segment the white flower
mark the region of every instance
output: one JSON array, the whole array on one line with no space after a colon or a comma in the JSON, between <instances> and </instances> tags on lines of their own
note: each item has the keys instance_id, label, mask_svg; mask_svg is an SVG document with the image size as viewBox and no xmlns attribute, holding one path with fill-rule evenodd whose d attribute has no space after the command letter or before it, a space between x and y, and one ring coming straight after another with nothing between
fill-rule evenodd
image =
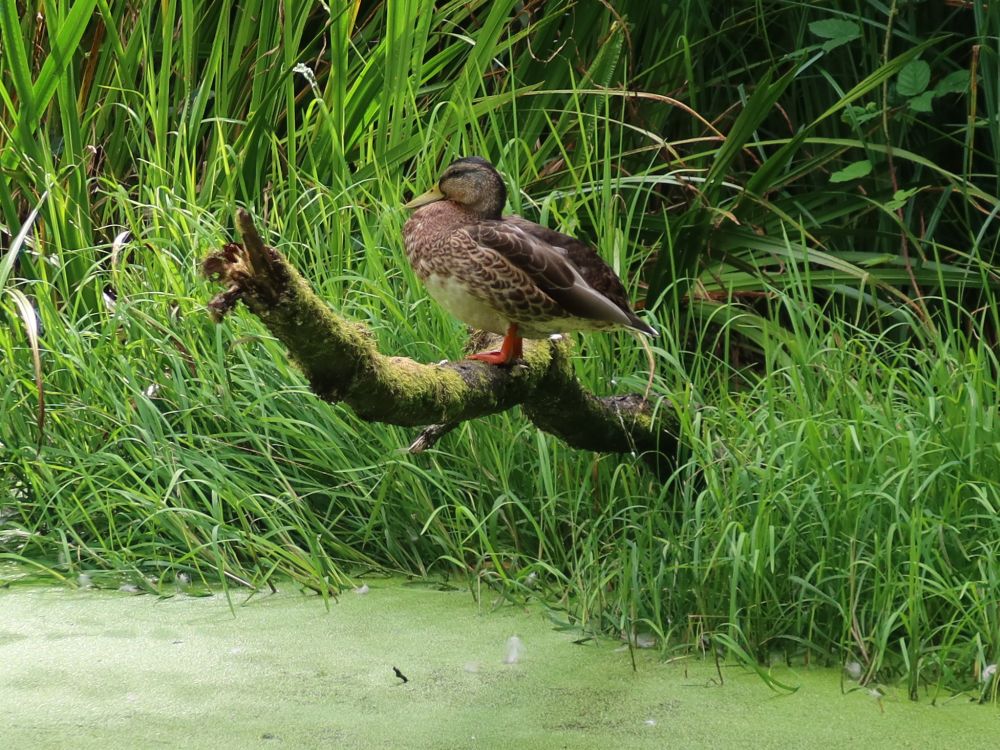
<instances>
[{"instance_id":1,"label":"white flower","mask_svg":"<svg viewBox=\"0 0 1000 750\"><path fill-rule=\"evenodd\" d=\"M316 79L313 70L303 63L298 63L293 68L293 72L303 76L311 85L316 85Z\"/></svg>"},{"instance_id":2,"label":"white flower","mask_svg":"<svg viewBox=\"0 0 1000 750\"><path fill-rule=\"evenodd\" d=\"M319 88L316 77L313 70L303 63L298 63L293 68L293 72L303 76L309 85L314 95L318 99L322 99L322 94Z\"/></svg>"}]
</instances>

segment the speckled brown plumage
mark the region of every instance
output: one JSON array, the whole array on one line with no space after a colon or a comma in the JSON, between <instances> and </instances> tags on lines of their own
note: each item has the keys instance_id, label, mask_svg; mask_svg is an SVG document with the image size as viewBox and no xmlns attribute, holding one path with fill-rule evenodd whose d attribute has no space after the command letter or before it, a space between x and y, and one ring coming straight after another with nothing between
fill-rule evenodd
<instances>
[{"instance_id":1,"label":"speckled brown plumage","mask_svg":"<svg viewBox=\"0 0 1000 750\"><path fill-rule=\"evenodd\" d=\"M487 161L473 157L456 161L444 171L437 188L411 202L416 209L403 230L408 259L430 293L447 310L471 326L491 332L531 338L543 338L553 333L630 327L652 336L657 333L631 311L623 284L592 247L576 239L515 216L501 217L507 191L498 173Z\"/></svg>"}]
</instances>

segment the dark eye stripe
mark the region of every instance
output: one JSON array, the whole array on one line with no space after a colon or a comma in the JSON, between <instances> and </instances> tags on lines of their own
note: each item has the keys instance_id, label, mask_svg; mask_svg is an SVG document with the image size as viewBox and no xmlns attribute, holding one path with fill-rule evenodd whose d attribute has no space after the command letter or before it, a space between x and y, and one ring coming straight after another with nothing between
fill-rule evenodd
<instances>
[{"instance_id":1,"label":"dark eye stripe","mask_svg":"<svg viewBox=\"0 0 1000 750\"><path fill-rule=\"evenodd\" d=\"M441 179L448 179L458 177L470 173L474 170L461 168L448 171L443 175Z\"/></svg>"}]
</instances>

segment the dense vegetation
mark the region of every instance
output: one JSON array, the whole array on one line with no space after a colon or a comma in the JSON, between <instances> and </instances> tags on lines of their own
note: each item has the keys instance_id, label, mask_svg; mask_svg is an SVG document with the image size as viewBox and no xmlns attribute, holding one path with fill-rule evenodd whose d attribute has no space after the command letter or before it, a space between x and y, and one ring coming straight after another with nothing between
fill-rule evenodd
<instances>
[{"instance_id":1,"label":"dense vegetation","mask_svg":"<svg viewBox=\"0 0 1000 750\"><path fill-rule=\"evenodd\" d=\"M997 386L1000 111L1000 6L976 2L599 2L487 0L361 2L20 0L0 3L0 374L0 556L26 578L169 590L178 582L259 585L287 576L327 595L370 568L448 575L464 570L508 597L539 596L586 632L654 632L665 651L713 640L750 664L783 657L858 662L868 680L904 679L914 697L923 686L969 689L995 698L997 683L979 679L1000 652L1000 430ZM407 456L408 431L366 423L314 399L277 344L245 313L215 328L203 312L212 289L197 273L199 258L230 237L233 207L247 205L324 297L373 328L383 349L427 361L458 357L466 331L428 300L406 265L400 241L405 196L428 187L443 164L461 153L488 156L510 178L512 211L594 240L661 329L655 394L681 419L684 449L673 476L661 483L638 460L576 452L530 427L514 413L463 426L426 455ZM580 341L578 371L597 393L642 389L644 358L628 335L589 335Z\"/></svg>"}]
</instances>

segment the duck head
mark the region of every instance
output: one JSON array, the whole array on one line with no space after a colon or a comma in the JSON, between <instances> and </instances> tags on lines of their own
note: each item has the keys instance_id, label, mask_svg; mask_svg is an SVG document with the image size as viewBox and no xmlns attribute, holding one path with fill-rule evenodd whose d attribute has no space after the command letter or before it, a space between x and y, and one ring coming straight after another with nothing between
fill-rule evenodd
<instances>
[{"instance_id":1,"label":"duck head","mask_svg":"<svg viewBox=\"0 0 1000 750\"><path fill-rule=\"evenodd\" d=\"M442 174L435 187L407 203L404 207L412 209L442 200L452 201L479 218L486 219L500 219L507 195L506 187L501 176L489 162L480 157L473 156L458 159L449 165Z\"/></svg>"}]
</instances>

